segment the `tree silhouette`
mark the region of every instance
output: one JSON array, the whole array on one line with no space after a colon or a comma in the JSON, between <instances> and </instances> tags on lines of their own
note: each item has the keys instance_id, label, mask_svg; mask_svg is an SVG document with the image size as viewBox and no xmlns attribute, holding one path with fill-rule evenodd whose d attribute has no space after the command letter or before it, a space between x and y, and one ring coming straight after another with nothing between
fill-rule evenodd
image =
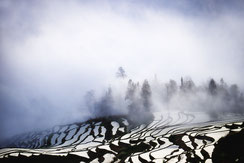
<instances>
[{"instance_id":1,"label":"tree silhouette","mask_svg":"<svg viewBox=\"0 0 244 163\"><path fill-rule=\"evenodd\" d=\"M122 68L124 67L119 67L117 72L116 75L118 78L126 78L127 76L124 69Z\"/></svg>"},{"instance_id":2,"label":"tree silhouette","mask_svg":"<svg viewBox=\"0 0 244 163\"><path fill-rule=\"evenodd\" d=\"M167 99L171 98L177 91L178 88L177 85L176 81L172 80L170 80L169 83L166 84L166 89L167 93L166 91L167 95Z\"/></svg>"},{"instance_id":3,"label":"tree silhouette","mask_svg":"<svg viewBox=\"0 0 244 163\"><path fill-rule=\"evenodd\" d=\"M101 101L96 102L95 107L95 113L94 113L96 117L108 116L112 114L113 114L113 106L114 102L112 93L112 89L110 88L109 87L105 94L100 100Z\"/></svg>"},{"instance_id":4,"label":"tree silhouette","mask_svg":"<svg viewBox=\"0 0 244 163\"><path fill-rule=\"evenodd\" d=\"M211 79L209 83L209 90L212 95L215 95L217 92L217 86L215 81L213 80L215 79Z\"/></svg>"},{"instance_id":5,"label":"tree silhouette","mask_svg":"<svg viewBox=\"0 0 244 163\"><path fill-rule=\"evenodd\" d=\"M141 91L141 95L143 107L144 107L144 111L150 111L151 103L151 96L152 92L151 94L151 89L149 84L147 80L145 80L142 86Z\"/></svg>"},{"instance_id":6,"label":"tree silhouette","mask_svg":"<svg viewBox=\"0 0 244 163\"><path fill-rule=\"evenodd\" d=\"M189 78L184 78L184 81L182 77L181 76L181 83L180 88L183 92L184 91L190 92L188 91L193 91L193 89L195 86L195 85L192 79L188 77Z\"/></svg>"}]
</instances>

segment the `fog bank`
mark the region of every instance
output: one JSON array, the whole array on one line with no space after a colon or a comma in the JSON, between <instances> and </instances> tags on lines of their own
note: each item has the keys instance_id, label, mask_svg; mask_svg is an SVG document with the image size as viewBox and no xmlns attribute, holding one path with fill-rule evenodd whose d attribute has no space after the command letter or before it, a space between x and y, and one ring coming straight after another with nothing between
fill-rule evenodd
<instances>
[{"instance_id":1,"label":"fog bank","mask_svg":"<svg viewBox=\"0 0 244 163\"><path fill-rule=\"evenodd\" d=\"M164 82L170 79L176 80L179 86L179 81L182 76L190 76L197 86L208 86L207 81L213 78L219 81L222 77L227 83L237 84L240 91L243 91L244 41L243 1L222 1L216 0L212 1L196 2L192 0L185 0L180 2L154 1L85 1L36 1L1 0L0 5L0 86L0 139L18 133L35 129L51 127L56 124L61 124L85 120L96 115L87 105L86 92L92 90L95 94L97 106L108 107L104 94L111 96L107 88L111 88L113 92L117 92L115 102L118 106L113 113L126 113L129 102L124 103L128 80L138 81L142 84L144 79L148 79L152 92L151 96L152 104L159 106L152 82L156 73L158 80ZM185 102L184 105L179 105L176 100L187 101L185 96L181 96L179 92L169 102L170 107L182 108L191 107L191 102L198 99L191 99L189 103ZM123 80L116 78L116 71L120 65L126 70L127 78ZM209 102L208 96L199 92L199 96Z\"/></svg>"}]
</instances>

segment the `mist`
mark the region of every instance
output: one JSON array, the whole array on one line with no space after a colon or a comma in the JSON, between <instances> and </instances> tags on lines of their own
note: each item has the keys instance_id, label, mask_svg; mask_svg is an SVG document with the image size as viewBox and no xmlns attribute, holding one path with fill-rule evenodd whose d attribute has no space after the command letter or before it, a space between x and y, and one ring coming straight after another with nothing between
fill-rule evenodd
<instances>
[{"instance_id":1,"label":"mist","mask_svg":"<svg viewBox=\"0 0 244 163\"><path fill-rule=\"evenodd\" d=\"M180 2L154 1L150 2L146 1L78 1L74 0L68 1L34 1L1 0L0 5L1 33L0 52L0 140L12 135L32 130L48 128L54 125L82 121L92 117L96 117L96 108L108 107L106 99L112 95L114 105L109 106L112 114L127 114L129 105L128 101L124 100L127 89L128 80L138 81L142 84L144 79L153 80L156 73L157 80L165 82L171 79L179 81L181 77L190 76L197 86L208 86L208 82L213 78L219 81L222 77L226 83L237 84L241 92L243 91L244 40L243 1L206 1L198 3L192 0L185 0ZM125 69L127 78L123 80L115 76L119 65ZM177 101L178 93L170 101L170 106L186 108L191 102L181 106ZM153 105L162 106L157 102L153 84L149 81L152 92L150 96ZM181 101L185 101L184 96L180 96ZM88 90L92 96L87 96Z\"/></svg>"}]
</instances>

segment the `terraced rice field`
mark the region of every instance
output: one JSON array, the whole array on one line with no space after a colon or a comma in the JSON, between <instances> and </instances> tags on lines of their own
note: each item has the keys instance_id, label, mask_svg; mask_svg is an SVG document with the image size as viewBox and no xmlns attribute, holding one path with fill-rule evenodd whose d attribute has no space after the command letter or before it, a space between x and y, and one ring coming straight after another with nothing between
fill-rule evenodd
<instances>
[{"instance_id":1,"label":"terraced rice field","mask_svg":"<svg viewBox=\"0 0 244 163\"><path fill-rule=\"evenodd\" d=\"M7 144L5 148L0 149L0 162L14 162L18 161L33 162L51 162L55 161L62 162L150 162L221 162L221 160L239 162L244 161L240 151L243 146L243 135L244 122L242 117L232 117L217 121L209 121L206 117L199 113L191 113L179 112L167 114L155 113L155 119L148 124L144 124L136 125L131 122L124 116L115 116L91 120L81 123L76 123L68 125L58 126L42 132L33 132L16 136ZM233 150L233 154L225 150L226 142L230 150Z\"/></svg>"}]
</instances>

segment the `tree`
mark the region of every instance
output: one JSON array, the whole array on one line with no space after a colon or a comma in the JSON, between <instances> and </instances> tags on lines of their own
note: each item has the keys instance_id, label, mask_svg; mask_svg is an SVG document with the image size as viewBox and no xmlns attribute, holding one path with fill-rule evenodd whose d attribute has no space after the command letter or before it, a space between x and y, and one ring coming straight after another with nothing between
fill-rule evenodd
<instances>
[{"instance_id":1,"label":"tree","mask_svg":"<svg viewBox=\"0 0 244 163\"><path fill-rule=\"evenodd\" d=\"M134 98L134 97L136 90L136 84L130 79L128 82L127 90L126 93L125 100L127 100L127 99L132 101Z\"/></svg>"},{"instance_id":2,"label":"tree","mask_svg":"<svg viewBox=\"0 0 244 163\"><path fill-rule=\"evenodd\" d=\"M183 80L182 76L181 79L181 87L180 85L181 90L186 91L192 91L195 86L195 85L191 78L185 78L185 80Z\"/></svg>"},{"instance_id":3,"label":"tree","mask_svg":"<svg viewBox=\"0 0 244 163\"><path fill-rule=\"evenodd\" d=\"M101 100L96 103L95 108L95 116L97 117L108 116L112 114L113 112L113 105L114 103L112 93L112 89L110 88L109 87L105 94L101 99Z\"/></svg>"},{"instance_id":4,"label":"tree","mask_svg":"<svg viewBox=\"0 0 244 163\"><path fill-rule=\"evenodd\" d=\"M128 101L128 108L129 114L136 114L134 113L138 112L139 108L139 105L138 107L139 101L137 96L136 96L139 85L135 84L131 79L128 82L128 83L125 99L126 100Z\"/></svg>"},{"instance_id":5,"label":"tree","mask_svg":"<svg viewBox=\"0 0 244 163\"><path fill-rule=\"evenodd\" d=\"M215 95L217 92L217 86L215 81L213 80L215 79L211 79L209 83L209 90L212 95Z\"/></svg>"},{"instance_id":6,"label":"tree","mask_svg":"<svg viewBox=\"0 0 244 163\"><path fill-rule=\"evenodd\" d=\"M122 68L124 67L119 67L117 72L116 75L118 78L126 78L127 76L124 69Z\"/></svg>"},{"instance_id":7,"label":"tree","mask_svg":"<svg viewBox=\"0 0 244 163\"><path fill-rule=\"evenodd\" d=\"M138 94L139 88L140 87L139 83L135 84L132 80L129 80L125 99L129 101L128 108L128 117L131 122L136 125L139 124L146 123L146 124L153 120L153 116L151 112L150 113L151 105L151 89L149 84L147 80L145 80L140 90L140 94Z\"/></svg>"},{"instance_id":8,"label":"tree","mask_svg":"<svg viewBox=\"0 0 244 163\"><path fill-rule=\"evenodd\" d=\"M178 88L177 85L176 81L172 80L170 80L170 82L166 84L166 90L167 88L166 92L167 90L167 96L168 100L176 93Z\"/></svg>"},{"instance_id":9,"label":"tree","mask_svg":"<svg viewBox=\"0 0 244 163\"><path fill-rule=\"evenodd\" d=\"M232 84L229 89L230 95L231 95L233 99L238 99L239 98L241 94L237 85L236 84Z\"/></svg>"},{"instance_id":10,"label":"tree","mask_svg":"<svg viewBox=\"0 0 244 163\"><path fill-rule=\"evenodd\" d=\"M184 82L182 76L181 78L181 82L180 89L183 89L184 85Z\"/></svg>"},{"instance_id":11,"label":"tree","mask_svg":"<svg viewBox=\"0 0 244 163\"><path fill-rule=\"evenodd\" d=\"M141 95L143 107L144 107L144 111L150 111L151 103L151 89L149 84L147 80L145 80L142 86L141 91Z\"/></svg>"},{"instance_id":12,"label":"tree","mask_svg":"<svg viewBox=\"0 0 244 163\"><path fill-rule=\"evenodd\" d=\"M223 79L222 77L220 80L220 83L222 87L226 85L226 84Z\"/></svg>"}]
</instances>

